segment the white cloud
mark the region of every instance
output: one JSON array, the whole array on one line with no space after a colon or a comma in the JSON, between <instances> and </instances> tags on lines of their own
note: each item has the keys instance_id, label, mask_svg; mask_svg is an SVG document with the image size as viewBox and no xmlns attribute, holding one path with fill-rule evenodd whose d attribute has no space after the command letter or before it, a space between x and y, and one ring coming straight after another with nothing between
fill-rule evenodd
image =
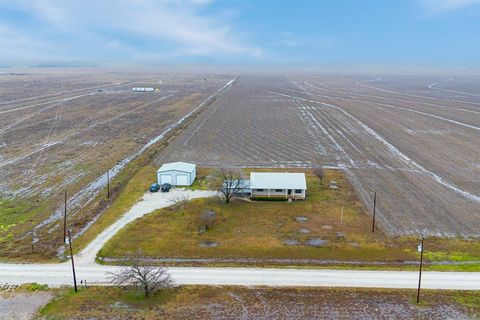
<instances>
[{"instance_id":1,"label":"white cloud","mask_svg":"<svg viewBox=\"0 0 480 320\"><path fill-rule=\"evenodd\" d=\"M86 0L82 1L56 0L22 0L14 1L0 0L0 9L6 7L20 11L31 17L31 20L16 31L23 38L35 39L39 44L44 43L47 48L53 43L62 48L79 53L88 51L95 55L95 51L99 51L102 57L108 56L110 49L112 54L133 60L147 58L151 60L179 56L207 56L211 57L237 55L256 57L262 54L261 48L247 43L231 25L230 21L222 17L221 12L209 13L213 0L134 0L124 1L120 0L100 1ZM28 51L31 47L27 41L16 41L15 46L19 49L23 46ZM0 44L8 44L13 40L0 33ZM39 48L38 55L48 55L48 50ZM0 52L0 59L5 58L6 54Z\"/></svg>"},{"instance_id":2,"label":"white cloud","mask_svg":"<svg viewBox=\"0 0 480 320\"><path fill-rule=\"evenodd\" d=\"M438 14L456 10L467 7L472 6L470 5L480 4L480 0L420 0L420 4L431 14Z\"/></svg>"}]
</instances>

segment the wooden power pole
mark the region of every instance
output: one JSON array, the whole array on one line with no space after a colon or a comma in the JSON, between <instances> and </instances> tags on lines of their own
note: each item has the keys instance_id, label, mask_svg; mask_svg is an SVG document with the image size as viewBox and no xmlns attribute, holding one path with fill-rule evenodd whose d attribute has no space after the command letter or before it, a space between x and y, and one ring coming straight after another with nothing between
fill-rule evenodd
<instances>
[{"instance_id":1,"label":"wooden power pole","mask_svg":"<svg viewBox=\"0 0 480 320\"><path fill-rule=\"evenodd\" d=\"M421 242L417 249L420 253L420 259L419 276L418 285L416 303L417 301L417 305L420 301L420 295L421 283L422 269L423 261L424 243L424 238L422 235L421 240Z\"/></svg>"},{"instance_id":2,"label":"wooden power pole","mask_svg":"<svg viewBox=\"0 0 480 320\"><path fill-rule=\"evenodd\" d=\"M68 231L68 240L69 244L70 254L71 259L73 276L74 284L74 289L76 293L77 291L77 286L75 268L74 261L74 257L72 247L72 242L71 233L69 229Z\"/></svg>"}]
</instances>

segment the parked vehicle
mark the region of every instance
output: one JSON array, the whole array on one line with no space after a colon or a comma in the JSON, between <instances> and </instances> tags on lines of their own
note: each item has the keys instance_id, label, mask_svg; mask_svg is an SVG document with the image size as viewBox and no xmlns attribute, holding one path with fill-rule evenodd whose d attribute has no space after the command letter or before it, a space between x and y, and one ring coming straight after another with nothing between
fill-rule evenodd
<instances>
[{"instance_id":1,"label":"parked vehicle","mask_svg":"<svg viewBox=\"0 0 480 320\"><path fill-rule=\"evenodd\" d=\"M162 184L161 188L161 192L169 192L171 188L171 184L167 183L163 183L165 184Z\"/></svg>"},{"instance_id":2,"label":"parked vehicle","mask_svg":"<svg viewBox=\"0 0 480 320\"><path fill-rule=\"evenodd\" d=\"M149 187L150 192L158 192L160 189L160 185L157 183L153 183L152 185L151 183L150 189Z\"/></svg>"}]
</instances>

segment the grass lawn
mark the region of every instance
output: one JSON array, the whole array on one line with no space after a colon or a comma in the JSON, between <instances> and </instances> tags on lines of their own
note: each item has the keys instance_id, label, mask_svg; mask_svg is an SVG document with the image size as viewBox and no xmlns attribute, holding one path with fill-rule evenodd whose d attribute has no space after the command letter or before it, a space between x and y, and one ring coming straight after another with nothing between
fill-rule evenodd
<instances>
[{"instance_id":1,"label":"grass lawn","mask_svg":"<svg viewBox=\"0 0 480 320\"><path fill-rule=\"evenodd\" d=\"M108 258L120 258L134 254L141 249L145 255L153 258L214 259L208 263L217 265L227 258L237 260L233 264L280 265L316 265L314 263L294 261L298 259L305 259L370 262L376 261L393 262L418 260L418 254L415 250L419 239L412 238L389 238L379 230L372 235L371 230L371 216L366 213L364 208L341 171L329 170L325 181L335 180L338 184L339 189L330 189L327 182L322 183L309 171L307 172L308 194L307 200L290 203L263 201L251 202L238 199L227 205L218 198L200 199L188 202L183 208L172 209L168 208L159 210L131 223L110 240L100 252L99 257ZM452 260L457 261L480 260L480 242L455 239L426 239L425 246L427 251L425 255L426 261ZM215 211L216 220L214 225L205 232L199 225L199 216L206 211ZM440 266L439 270L462 270L469 271L480 270L480 264L464 266ZM326 241L320 246L307 245L312 240ZM217 247L205 247L200 245L213 241ZM290 259L278 263L270 259ZM306 222L298 221L297 217L306 217ZM255 259L256 261L246 261L241 259Z\"/></svg>"},{"instance_id":2,"label":"grass lawn","mask_svg":"<svg viewBox=\"0 0 480 320\"><path fill-rule=\"evenodd\" d=\"M415 304L416 290L359 289L341 288L283 288L216 286L184 286L166 290L147 298L137 292L115 287L97 287L83 288L76 294L71 289L57 292L58 296L39 312L40 317L47 319L107 318L124 319L203 319L278 318L282 319L305 318L317 318L321 314L323 318L393 318L397 319L428 318L473 318L480 313L480 303L478 292L460 291L441 291L423 290L421 304Z\"/></svg>"}]
</instances>

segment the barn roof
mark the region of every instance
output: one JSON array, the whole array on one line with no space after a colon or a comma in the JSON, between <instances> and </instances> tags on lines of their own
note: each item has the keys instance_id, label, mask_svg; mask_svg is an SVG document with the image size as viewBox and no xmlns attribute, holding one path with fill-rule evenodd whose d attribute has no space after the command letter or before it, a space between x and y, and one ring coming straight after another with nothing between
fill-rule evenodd
<instances>
[{"instance_id":1,"label":"barn roof","mask_svg":"<svg viewBox=\"0 0 480 320\"><path fill-rule=\"evenodd\" d=\"M255 189L307 189L306 182L305 174L303 173L262 172L250 172L250 188Z\"/></svg>"},{"instance_id":2,"label":"barn roof","mask_svg":"<svg viewBox=\"0 0 480 320\"><path fill-rule=\"evenodd\" d=\"M192 163L180 162L173 162L171 163L166 163L161 166L157 171L158 172L172 171L172 170L185 172L189 172L189 173L194 171L196 167L196 165Z\"/></svg>"}]
</instances>

